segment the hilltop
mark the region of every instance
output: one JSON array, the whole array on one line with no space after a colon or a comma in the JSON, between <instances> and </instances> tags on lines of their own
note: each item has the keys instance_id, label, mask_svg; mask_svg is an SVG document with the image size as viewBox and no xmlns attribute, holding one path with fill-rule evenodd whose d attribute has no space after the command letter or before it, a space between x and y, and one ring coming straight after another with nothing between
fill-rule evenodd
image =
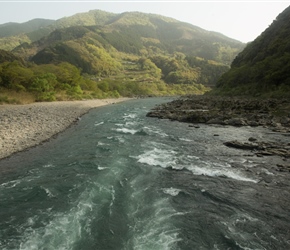
<instances>
[{"instance_id":1,"label":"hilltop","mask_svg":"<svg viewBox=\"0 0 290 250\"><path fill-rule=\"evenodd\" d=\"M47 19L35 18L37 19L34 19L24 23L16 23L12 22L3 24L0 25L0 38L12 36L15 36L24 33L28 33L32 32L36 30L43 29L48 26L53 24L56 21Z\"/></svg>"}]
</instances>

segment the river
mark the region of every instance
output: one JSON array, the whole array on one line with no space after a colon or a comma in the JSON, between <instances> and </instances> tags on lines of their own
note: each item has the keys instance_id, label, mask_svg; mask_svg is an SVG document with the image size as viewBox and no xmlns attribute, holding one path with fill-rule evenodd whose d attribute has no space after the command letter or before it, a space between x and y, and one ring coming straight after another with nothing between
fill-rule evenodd
<instances>
[{"instance_id":1,"label":"river","mask_svg":"<svg viewBox=\"0 0 290 250\"><path fill-rule=\"evenodd\" d=\"M285 250L290 248L290 173L276 171L274 157L256 157L249 152L224 146L223 142L231 140L246 140L251 137L276 141L287 141L287 137L261 128L199 125L199 128L188 127L188 124L146 117L146 113L157 104L169 101L169 98L150 98L139 100L134 100L94 109L81 118L79 122L48 142L0 161L0 249L46 250L50 249L101 250L148 250L241 249L278 249Z\"/></svg>"}]
</instances>

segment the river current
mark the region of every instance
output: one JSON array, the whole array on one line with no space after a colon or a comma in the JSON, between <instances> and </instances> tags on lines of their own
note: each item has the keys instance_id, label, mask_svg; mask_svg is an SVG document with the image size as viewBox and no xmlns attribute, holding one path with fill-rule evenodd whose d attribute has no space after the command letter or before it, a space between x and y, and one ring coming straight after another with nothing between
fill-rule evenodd
<instances>
[{"instance_id":1,"label":"river current","mask_svg":"<svg viewBox=\"0 0 290 250\"><path fill-rule=\"evenodd\" d=\"M290 249L290 174L286 172L278 172L273 162L275 159L268 157L256 157L246 151L225 147L222 142L232 140L246 140L250 137L275 141L287 141L287 137L273 133L265 129L246 127L242 128L202 125L197 128L189 127L188 124L146 117L146 113L157 104L171 100L164 98L150 98L152 99L133 100L95 109L84 115L78 123L44 144L0 161L0 249L45 250L52 249L99 250L143 250L246 249Z\"/></svg>"}]
</instances>

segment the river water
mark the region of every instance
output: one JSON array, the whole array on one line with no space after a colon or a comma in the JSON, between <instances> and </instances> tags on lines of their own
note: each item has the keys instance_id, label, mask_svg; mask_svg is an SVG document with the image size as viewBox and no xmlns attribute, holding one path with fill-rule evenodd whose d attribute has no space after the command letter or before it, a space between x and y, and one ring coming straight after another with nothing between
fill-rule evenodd
<instances>
[{"instance_id":1,"label":"river water","mask_svg":"<svg viewBox=\"0 0 290 250\"><path fill-rule=\"evenodd\" d=\"M150 250L180 249L184 250L203 249L290 249L290 174L276 171L273 157L255 157L246 151L227 148L222 142L236 139L245 140L251 137L276 141L287 141L287 137L259 128L246 127L242 128L201 125L197 128L188 127L188 124L146 117L146 113L156 105L170 99L152 99L133 100L92 110L77 123L50 141L30 150L16 154L11 158L0 161L0 249L53 249Z\"/></svg>"}]
</instances>

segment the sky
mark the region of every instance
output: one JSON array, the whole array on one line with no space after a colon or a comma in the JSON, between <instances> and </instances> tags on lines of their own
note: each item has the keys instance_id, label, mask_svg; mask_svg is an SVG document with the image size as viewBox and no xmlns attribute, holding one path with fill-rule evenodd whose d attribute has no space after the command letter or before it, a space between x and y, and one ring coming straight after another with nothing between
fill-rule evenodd
<instances>
[{"instance_id":1,"label":"sky","mask_svg":"<svg viewBox=\"0 0 290 250\"><path fill-rule=\"evenodd\" d=\"M74 0L71 1L67 0L32 0L28 1L22 0L15 1L11 0L6 1L0 0L0 24L11 22L16 22L20 23L28 21L35 18L56 19L73 15L77 13L98 9L114 13L120 13L130 11L137 11L158 14L174 18L180 21L186 22L200 27L206 30L219 32L229 37L246 43L252 41L264 31L282 11L290 5L290 0L286 1L265 1L254 1L256 0L244 1L235 0L229 1L220 1L216 0L212 1L178 0L180 1L150 0L145 1L137 0L101 0L97 1L89 0L80 1Z\"/></svg>"}]
</instances>

